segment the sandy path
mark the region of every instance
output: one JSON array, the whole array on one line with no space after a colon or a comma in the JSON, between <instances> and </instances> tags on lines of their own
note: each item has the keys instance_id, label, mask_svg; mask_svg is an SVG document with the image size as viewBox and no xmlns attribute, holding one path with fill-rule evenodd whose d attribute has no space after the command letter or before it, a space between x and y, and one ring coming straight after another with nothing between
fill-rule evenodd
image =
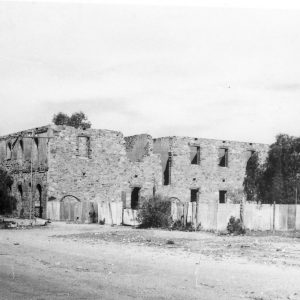
<instances>
[{"instance_id":1,"label":"sandy path","mask_svg":"<svg viewBox=\"0 0 300 300\"><path fill-rule=\"evenodd\" d=\"M216 260L215 256L193 251L186 251L182 248L155 247L134 243L121 243L117 241L94 240L77 237L67 238L52 237L54 235L121 232L127 233L129 229L119 228L101 227L97 225L75 225L53 224L49 227L29 230L0 230L0 299L300 299L300 268L296 265L275 265L256 262L236 256ZM179 238L187 236L194 237L196 233L192 235L181 233L150 231L151 236ZM211 241L212 235L204 235L198 234L196 242L186 241L194 247L199 243ZM223 246L224 239L219 239Z\"/></svg>"}]
</instances>

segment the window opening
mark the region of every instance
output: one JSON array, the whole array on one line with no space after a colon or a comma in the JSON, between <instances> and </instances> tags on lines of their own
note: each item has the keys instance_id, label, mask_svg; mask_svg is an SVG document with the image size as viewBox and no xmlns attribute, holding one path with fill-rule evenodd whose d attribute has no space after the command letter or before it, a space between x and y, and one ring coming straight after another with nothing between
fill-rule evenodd
<instances>
[{"instance_id":1,"label":"window opening","mask_svg":"<svg viewBox=\"0 0 300 300\"><path fill-rule=\"evenodd\" d=\"M168 152L168 158L165 169L164 174L164 185L170 185L171 183L171 179L172 163L172 153L170 152Z\"/></svg>"},{"instance_id":2,"label":"window opening","mask_svg":"<svg viewBox=\"0 0 300 300\"><path fill-rule=\"evenodd\" d=\"M190 146L190 156L191 164L194 164L199 165L200 163L200 147L198 146Z\"/></svg>"},{"instance_id":3,"label":"window opening","mask_svg":"<svg viewBox=\"0 0 300 300\"><path fill-rule=\"evenodd\" d=\"M199 194L199 189L191 189L190 201L193 202L197 202Z\"/></svg>"},{"instance_id":4,"label":"window opening","mask_svg":"<svg viewBox=\"0 0 300 300\"><path fill-rule=\"evenodd\" d=\"M227 201L227 191L225 190L220 190L219 193L219 203L226 203Z\"/></svg>"},{"instance_id":5,"label":"window opening","mask_svg":"<svg viewBox=\"0 0 300 300\"><path fill-rule=\"evenodd\" d=\"M131 196L131 209L137 209L139 205L140 192L141 188L139 187L135 187L132 189Z\"/></svg>"},{"instance_id":6,"label":"window opening","mask_svg":"<svg viewBox=\"0 0 300 300\"><path fill-rule=\"evenodd\" d=\"M219 151L219 166L224 167L228 167L228 149L226 148L220 148Z\"/></svg>"}]
</instances>

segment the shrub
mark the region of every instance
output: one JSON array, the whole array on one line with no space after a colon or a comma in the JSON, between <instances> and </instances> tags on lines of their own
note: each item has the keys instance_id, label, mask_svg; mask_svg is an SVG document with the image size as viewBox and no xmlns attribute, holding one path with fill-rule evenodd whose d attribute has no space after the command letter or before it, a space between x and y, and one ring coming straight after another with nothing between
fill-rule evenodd
<instances>
[{"instance_id":1,"label":"shrub","mask_svg":"<svg viewBox=\"0 0 300 300\"><path fill-rule=\"evenodd\" d=\"M227 227L227 231L231 234L239 235L241 234L245 234L245 229L239 218L234 218L236 217L231 216L228 223Z\"/></svg>"},{"instance_id":2,"label":"shrub","mask_svg":"<svg viewBox=\"0 0 300 300\"><path fill-rule=\"evenodd\" d=\"M142 206L138 211L137 218L140 223L139 227L144 228L156 227L167 228L171 227L172 223L171 210L171 202L160 197L156 196L145 200Z\"/></svg>"},{"instance_id":3,"label":"shrub","mask_svg":"<svg viewBox=\"0 0 300 300\"><path fill-rule=\"evenodd\" d=\"M176 220L172 225L171 229L173 230L186 231L200 231L202 227L201 228L201 224L202 223L198 224L197 228L195 228L195 225L190 222L186 222L186 224L185 226L181 220Z\"/></svg>"}]
</instances>

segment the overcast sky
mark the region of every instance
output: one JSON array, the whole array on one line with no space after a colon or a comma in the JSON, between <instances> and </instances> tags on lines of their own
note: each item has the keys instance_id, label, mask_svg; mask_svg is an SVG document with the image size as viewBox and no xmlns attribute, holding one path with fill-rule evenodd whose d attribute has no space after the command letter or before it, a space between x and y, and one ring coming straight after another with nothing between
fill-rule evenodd
<instances>
[{"instance_id":1,"label":"overcast sky","mask_svg":"<svg viewBox=\"0 0 300 300\"><path fill-rule=\"evenodd\" d=\"M87 114L94 128L103 128L123 131L125 135L148 133L155 137L177 135L271 143L278 132L300 136L300 7L287 7L280 9L281 5L248 8L235 5L236 1L205 2L198 0L197 5L192 1L156 2L148 0L144 5L126 4L119 1L109 5L104 1L92 3L36 3L30 2L0 3L0 135L43 125L50 123L54 113L61 111L68 113L81 110Z\"/></svg>"}]
</instances>

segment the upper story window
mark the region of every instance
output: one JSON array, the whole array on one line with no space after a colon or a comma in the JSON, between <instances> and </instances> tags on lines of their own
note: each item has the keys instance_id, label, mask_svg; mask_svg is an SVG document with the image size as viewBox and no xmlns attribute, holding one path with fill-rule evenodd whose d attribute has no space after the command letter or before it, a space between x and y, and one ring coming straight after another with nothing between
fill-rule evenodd
<instances>
[{"instance_id":1,"label":"upper story window","mask_svg":"<svg viewBox=\"0 0 300 300\"><path fill-rule=\"evenodd\" d=\"M31 139L32 146L31 153L31 159L34 166L35 167L37 167L39 163L39 139L36 137L34 137L32 141Z\"/></svg>"},{"instance_id":2,"label":"upper story window","mask_svg":"<svg viewBox=\"0 0 300 300\"><path fill-rule=\"evenodd\" d=\"M91 153L90 144L90 137L88 136L78 136L77 139L77 155L81 157L86 157L90 158L90 151Z\"/></svg>"},{"instance_id":3,"label":"upper story window","mask_svg":"<svg viewBox=\"0 0 300 300\"><path fill-rule=\"evenodd\" d=\"M224 167L228 167L228 149L226 148L220 148L219 151L219 166Z\"/></svg>"},{"instance_id":4,"label":"upper story window","mask_svg":"<svg viewBox=\"0 0 300 300\"><path fill-rule=\"evenodd\" d=\"M8 142L6 146L6 159L9 160L11 159L12 155L12 146L11 142Z\"/></svg>"},{"instance_id":5,"label":"upper story window","mask_svg":"<svg viewBox=\"0 0 300 300\"><path fill-rule=\"evenodd\" d=\"M255 154L255 151L253 150L247 150L246 153L246 161L248 162L251 157Z\"/></svg>"},{"instance_id":6,"label":"upper story window","mask_svg":"<svg viewBox=\"0 0 300 300\"><path fill-rule=\"evenodd\" d=\"M163 184L166 185L170 185L171 183L172 164L172 153L170 152L168 152L168 158L166 164L165 169L163 173Z\"/></svg>"},{"instance_id":7,"label":"upper story window","mask_svg":"<svg viewBox=\"0 0 300 300\"><path fill-rule=\"evenodd\" d=\"M21 140L19 141L18 150L18 158L19 160L23 160L24 154L24 145L23 140Z\"/></svg>"},{"instance_id":8,"label":"upper story window","mask_svg":"<svg viewBox=\"0 0 300 300\"><path fill-rule=\"evenodd\" d=\"M190 158L191 164L194 164L199 165L200 163L200 146L190 146Z\"/></svg>"}]
</instances>

